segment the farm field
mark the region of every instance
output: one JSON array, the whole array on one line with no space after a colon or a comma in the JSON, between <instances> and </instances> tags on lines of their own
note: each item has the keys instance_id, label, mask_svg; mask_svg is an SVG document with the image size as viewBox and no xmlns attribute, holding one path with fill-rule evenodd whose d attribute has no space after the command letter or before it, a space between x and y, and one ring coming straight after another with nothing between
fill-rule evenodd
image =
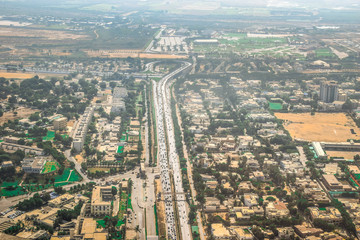
<instances>
[{"instance_id":1,"label":"farm field","mask_svg":"<svg viewBox=\"0 0 360 240\"><path fill-rule=\"evenodd\" d=\"M340 142L345 142L349 139L359 139L360 129L356 127L354 121L344 113L317 113L314 115L310 115L310 113L302 113L298 114L294 113L275 113L275 116L280 119L284 120L284 126L289 132L292 138L296 139L309 141ZM356 134L351 133L350 129L354 129Z\"/></svg>"}]
</instances>

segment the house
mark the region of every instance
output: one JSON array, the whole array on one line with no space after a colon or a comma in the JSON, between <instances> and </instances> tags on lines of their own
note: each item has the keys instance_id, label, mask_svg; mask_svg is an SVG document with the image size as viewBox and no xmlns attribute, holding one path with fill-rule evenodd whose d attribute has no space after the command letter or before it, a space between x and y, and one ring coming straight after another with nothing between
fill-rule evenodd
<instances>
[{"instance_id":1,"label":"house","mask_svg":"<svg viewBox=\"0 0 360 240\"><path fill-rule=\"evenodd\" d=\"M342 217L340 212L339 211L339 210L334 207L319 208L317 207L309 207L310 214L310 218L313 222L316 219L320 219L329 223L334 224L340 224L342 220Z\"/></svg>"},{"instance_id":2,"label":"house","mask_svg":"<svg viewBox=\"0 0 360 240\"><path fill-rule=\"evenodd\" d=\"M266 207L266 217L270 219L277 218L281 218L288 217L290 212L284 203L280 201L277 201L273 202L269 202L267 206Z\"/></svg>"},{"instance_id":3,"label":"house","mask_svg":"<svg viewBox=\"0 0 360 240\"><path fill-rule=\"evenodd\" d=\"M253 193L244 193L243 198L244 196L244 205L248 207L257 206L258 204L258 200L259 198L257 194Z\"/></svg>"}]
</instances>

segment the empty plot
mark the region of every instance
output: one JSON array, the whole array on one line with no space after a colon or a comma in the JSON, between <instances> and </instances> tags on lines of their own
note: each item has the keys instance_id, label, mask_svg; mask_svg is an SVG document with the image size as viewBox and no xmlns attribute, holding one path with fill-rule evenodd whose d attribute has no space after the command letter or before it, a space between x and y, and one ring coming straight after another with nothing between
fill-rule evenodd
<instances>
[{"instance_id":1,"label":"empty plot","mask_svg":"<svg viewBox=\"0 0 360 240\"><path fill-rule=\"evenodd\" d=\"M316 113L314 116L309 113L303 113L299 114L293 113L275 113L275 116L280 119L284 120L284 126L289 132L292 138L296 139L309 141L338 142L345 142L349 139L359 139L360 130L355 124L353 120L344 113ZM353 128L356 134L350 133Z\"/></svg>"}]
</instances>

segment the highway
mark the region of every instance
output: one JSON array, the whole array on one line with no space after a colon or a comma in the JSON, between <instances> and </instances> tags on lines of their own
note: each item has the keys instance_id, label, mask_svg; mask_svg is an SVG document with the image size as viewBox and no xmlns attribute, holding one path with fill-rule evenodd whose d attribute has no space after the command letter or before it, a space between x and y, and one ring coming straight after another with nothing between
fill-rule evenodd
<instances>
[{"instance_id":1,"label":"highway","mask_svg":"<svg viewBox=\"0 0 360 240\"><path fill-rule=\"evenodd\" d=\"M154 104L156 112L157 131L158 141L158 157L161 174L161 180L165 201L165 209L167 228L167 235L169 239L191 239L192 237L189 224L188 223L188 211L185 204L185 194L184 196L180 165L178 155L176 149L173 123L171 113L171 99L170 88L168 81L177 74L191 66L191 64L187 62L182 62L182 66L173 72L162 78L159 83L153 81L153 88ZM177 214L179 222L181 236L177 236L176 227L176 222L173 201L177 201ZM175 199L173 197L169 170L172 171L174 185Z\"/></svg>"}]
</instances>

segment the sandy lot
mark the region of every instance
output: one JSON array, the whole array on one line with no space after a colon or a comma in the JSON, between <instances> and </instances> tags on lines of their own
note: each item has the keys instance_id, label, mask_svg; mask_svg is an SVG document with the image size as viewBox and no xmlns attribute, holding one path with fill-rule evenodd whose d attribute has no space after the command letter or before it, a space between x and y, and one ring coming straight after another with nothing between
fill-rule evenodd
<instances>
[{"instance_id":1,"label":"sandy lot","mask_svg":"<svg viewBox=\"0 0 360 240\"><path fill-rule=\"evenodd\" d=\"M299 114L293 113L275 113L276 117L285 121L284 126L289 132L294 139L310 141L338 142L345 142L349 139L359 139L360 133L360 129L356 127L354 121L343 113L317 113L311 117L310 113L303 113ZM354 129L356 134L351 133L350 129Z\"/></svg>"},{"instance_id":2,"label":"sandy lot","mask_svg":"<svg viewBox=\"0 0 360 240\"><path fill-rule=\"evenodd\" d=\"M160 59L184 59L188 58L188 56L180 55L160 54L145 53L141 53L141 50L127 50L119 49L117 50L104 50L94 51L90 50L84 52L86 53L91 57L96 57L117 58L125 58L129 57L136 58L144 58L151 59L155 58Z\"/></svg>"},{"instance_id":3,"label":"sandy lot","mask_svg":"<svg viewBox=\"0 0 360 240\"><path fill-rule=\"evenodd\" d=\"M353 159L353 158L356 154L360 154L360 152L354 152L348 151L350 152L334 151L328 151L327 149L326 154L330 157L344 157L346 159Z\"/></svg>"},{"instance_id":4,"label":"sandy lot","mask_svg":"<svg viewBox=\"0 0 360 240\"><path fill-rule=\"evenodd\" d=\"M46 30L38 29L16 28L6 27L0 27L0 37L21 37L40 38L52 40L57 40L72 39L72 40L85 39L89 37L87 35L75 34L69 31L68 31Z\"/></svg>"},{"instance_id":5,"label":"sandy lot","mask_svg":"<svg viewBox=\"0 0 360 240\"><path fill-rule=\"evenodd\" d=\"M14 115L14 112L10 111L10 112L3 113L5 114L1 117L0 118L0 125L2 125L6 122L8 122L8 120L12 120L26 118L30 116L32 114L40 110L29 109L31 108L29 108L20 107L16 109L15 112L17 112L17 115Z\"/></svg>"},{"instance_id":6,"label":"sandy lot","mask_svg":"<svg viewBox=\"0 0 360 240\"><path fill-rule=\"evenodd\" d=\"M37 75L41 78L45 78L49 76L60 77L64 76L64 74L44 74L30 73L12 72L0 71L0 77L8 78L21 79L26 79L31 78Z\"/></svg>"}]
</instances>

